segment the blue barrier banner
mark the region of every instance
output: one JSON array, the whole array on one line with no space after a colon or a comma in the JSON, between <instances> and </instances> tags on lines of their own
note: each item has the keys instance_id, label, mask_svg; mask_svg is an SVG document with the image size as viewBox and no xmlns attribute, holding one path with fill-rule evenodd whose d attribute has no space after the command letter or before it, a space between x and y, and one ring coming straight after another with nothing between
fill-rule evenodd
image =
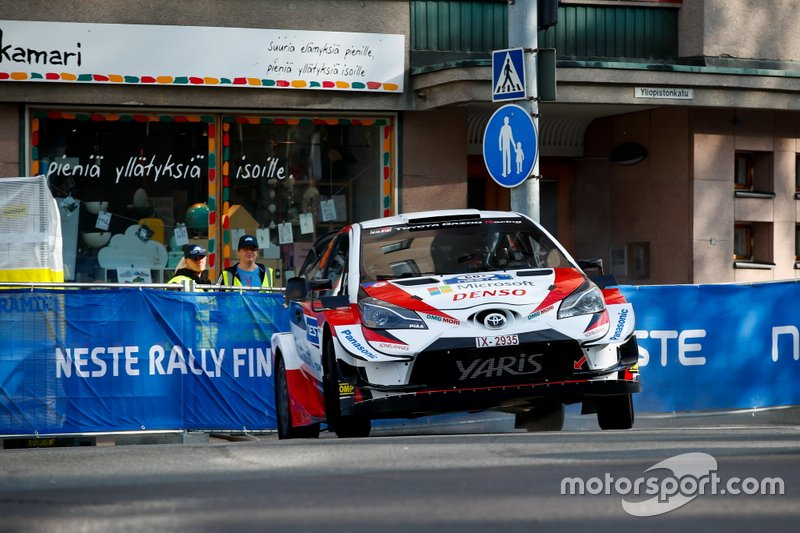
<instances>
[{"instance_id":1,"label":"blue barrier banner","mask_svg":"<svg viewBox=\"0 0 800 533\"><path fill-rule=\"evenodd\" d=\"M179 429L272 429L276 428L270 337L275 331L288 331L288 322L281 295L248 292L196 293L129 288L110 290L0 290L0 434L38 434ZM633 399L638 412L658 412L745 409L800 404L800 282L777 282L748 285L657 286L620 286L620 290L635 307L643 391Z\"/></svg>"},{"instance_id":2,"label":"blue barrier banner","mask_svg":"<svg viewBox=\"0 0 800 533\"><path fill-rule=\"evenodd\" d=\"M0 434L58 433L177 429L275 429L272 357L269 345L272 332L288 330L282 296L263 293L193 293L140 289L108 290L0 290Z\"/></svg>"},{"instance_id":3,"label":"blue barrier banner","mask_svg":"<svg viewBox=\"0 0 800 533\"><path fill-rule=\"evenodd\" d=\"M636 333L640 355L640 368L644 391L633 399L637 410L659 412L755 408L800 405L800 283L789 281L746 285L648 286L621 286L620 290L634 306L637 320Z\"/></svg>"}]
</instances>

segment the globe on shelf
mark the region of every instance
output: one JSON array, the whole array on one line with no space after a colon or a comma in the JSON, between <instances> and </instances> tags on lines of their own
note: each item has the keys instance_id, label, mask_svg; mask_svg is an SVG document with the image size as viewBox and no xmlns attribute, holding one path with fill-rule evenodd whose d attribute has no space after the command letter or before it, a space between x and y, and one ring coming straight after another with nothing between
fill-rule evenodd
<instances>
[{"instance_id":1,"label":"globe on shelf","mask_svg":"<svg viewBox=\"0 0 800 533\"><path fill-rule=\"evenodd\" d=\"M207 234L208 228L209 209L206 203L195 203L187 209L185 218L186 226L191 233L200 234Z\"/></svg>"}]
</instances>

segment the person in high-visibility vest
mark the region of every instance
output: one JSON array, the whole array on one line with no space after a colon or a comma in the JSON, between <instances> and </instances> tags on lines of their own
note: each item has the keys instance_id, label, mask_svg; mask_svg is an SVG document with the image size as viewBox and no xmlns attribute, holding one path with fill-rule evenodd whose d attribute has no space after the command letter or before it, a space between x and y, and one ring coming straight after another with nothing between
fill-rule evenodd
<instances>
[{"instance_id":1,"label":"person in high-visibility vest","mask_svg":"<svg viewBox=\"0 0 800 533\"><path fill-rule=\"evenodd\" d=\"M223 270L217 282L218 285L231 286L264 287L272 287L274 283L274 270L262 264L256 262L259 249L256 237L249 235L243 235L239 240L237 250L239 258L239 262Z\"/></svg>"},{"instance_id":2,"label":"person in high-visibility vest","mask_svg":"<svg viewBox=\"0 0 800 533\"><path fill-rule=\"evenodd\" d=\"M204 248L196 244L189 244L184 247L184 257L179 263L176 268L174 276L167 283L182 283L186 281L193 281L198 284L210 284L210 280L207 277L206 269L207 259L207 253Z\"/></svg>"}]
</instances>

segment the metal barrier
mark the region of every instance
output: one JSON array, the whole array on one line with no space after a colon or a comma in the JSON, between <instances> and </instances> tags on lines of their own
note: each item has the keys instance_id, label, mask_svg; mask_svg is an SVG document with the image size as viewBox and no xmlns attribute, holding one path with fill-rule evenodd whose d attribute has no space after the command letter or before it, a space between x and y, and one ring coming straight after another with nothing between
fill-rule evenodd
<instances>
[{"instance_id":1,"label":"metal barrier","mask_svg":"<svg viewBox=\"0 0 800 533\"><path fill-rule=\"evenodd\" d=\"M227 292L232 291L277 293L286 291L283 287L264 287L226 286L214 284L197 284L191 280L181 283L113 283L109 282L97 283L63 282L0 282L0 289L29 289L46 288L69 289L87 289L120 288L157 289L180 290L188 292L194 292L198 289L207 292Z\"/></svg>"}]
</instances>

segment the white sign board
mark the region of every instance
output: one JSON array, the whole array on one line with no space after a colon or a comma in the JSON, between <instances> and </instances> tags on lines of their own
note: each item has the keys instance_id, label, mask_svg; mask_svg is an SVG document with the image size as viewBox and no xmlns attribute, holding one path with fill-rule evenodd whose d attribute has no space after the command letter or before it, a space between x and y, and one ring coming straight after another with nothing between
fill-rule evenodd
<instances>
[{"instance_id":1,"label":"white sign board","mask_svg":"<svg viewBox=\"0 0 800 533\"><path fill-rule=\"evenodd\" d=\"M352 90L369 92L402 93L405 62L405 35L390 34L155 25L108 24L0 20L0 81L21 81L200 86L334 90Z\"/></svg>"},{"instance_id":2,"label":"white sign board","mask_svg":"<svg viewBox=\"0 0 800 533\"><path fill-rule=\"evenodd\" d=\"M693 89L687 88L648 87L634 87L634 98L661 99L693 100Z\"/></svg>"}]
</instances>

